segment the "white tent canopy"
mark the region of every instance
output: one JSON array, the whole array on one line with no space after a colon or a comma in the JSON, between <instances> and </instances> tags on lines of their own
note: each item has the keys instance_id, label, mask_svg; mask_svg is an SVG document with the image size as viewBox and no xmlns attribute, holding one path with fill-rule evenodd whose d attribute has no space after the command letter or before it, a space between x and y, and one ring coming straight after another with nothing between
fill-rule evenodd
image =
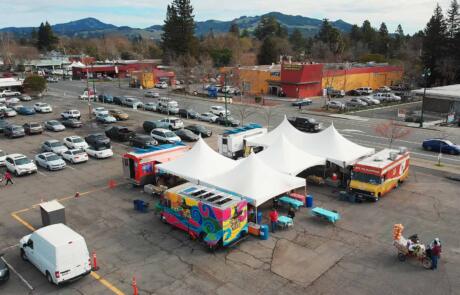
<instances>
[{"instance_id":1,"label":"white tent canopy","mask_svg":"<svg viewBox=\"0 0 460 295\"><path fill-rule=\"evenodd\" d=\"M258 158L256 154L252 154L248 157L239 161L238 165L228 171L213 177L208 178L203 180L203 183L229 192L234 193L247 199L256 207L271 199L276 196L297 188L302 187L306 185L305 179L285 174L276 170L265 164L262 160Z\"/></svg>"},{"instance_id":2,"label":"white tent canopy","mask_svg":"<svg viewBox=\"0 0 460 295\"><path fill-rule=\"evenodd\" d=\"M237 162L218 153L208 146L203 139L200 138L190 151L187 152L176 160L164 163L157 166L161 171L183 178L194 183L198 183L204 178L224 173L237 165Z\"/></svg>"},{"instance_id":3,"label":"white tent canopy","mask_svg":"<svg viewBox=\"0 0 460 295\"><path fill-rule=\"evenodd\" d=\"M269 147L263 151L257 154L257 157L263 161L267 165L280 172L295 176L304 170L316 166L326 164L326 158L315 156L302 150L293 144L282 134L280 138Z\"/></svg>"}]
</instances>

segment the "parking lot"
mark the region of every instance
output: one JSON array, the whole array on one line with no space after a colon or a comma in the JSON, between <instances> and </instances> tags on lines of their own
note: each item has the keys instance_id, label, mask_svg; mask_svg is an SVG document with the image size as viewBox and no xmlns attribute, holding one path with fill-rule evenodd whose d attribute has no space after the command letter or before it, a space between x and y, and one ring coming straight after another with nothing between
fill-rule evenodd
<instances>
[{"instance_id":1,"label":"parking lot","mask_svg":"<svg viewBox=\"0 0 460 295\"><path fill-rule=\"evenodd\" d=\"M230 248L210 253L185 233L161 222L152 209L156 200L142 192L142 188L134 188L123 179L121 157L130 148L124 143L113 143L114 157L103 160L90 159L87 163L67 166L64 170L52 172L39 168L38 174L13 178L14 186L0 186L0 252L5 253L4 259L14 268L10 281L0 287L0 294L132 294L131 282L134 275L141 294L364 294L398 294L409 293L456 294L460 284L460 231L457 225L460 221L458 197L459 184L431 171L413 167L409 181L377 203L352 204L338 201L336 192L330 187L309 186L309 191L314 197L315 204L336 210L342 215L342 220L335 225L328 224L311 216L305 207L299 211L292 229L271 234L267 242L251 237ZM85 237L90 252L95 251L100 269L87 277L60 287L51 286L40 272L20 258L17 245L20 238L41 226L39 202L57 199L66 207L67 224ZM54 133L47 131L40 135L11 139L0 137L0 148L8 153L19 152L33 158L38 152L42 142L49 139L60 139L72 135L85 136L89 133L102 130L105 126L88 120L86 103L75 98L86 84L79 81L56 83L42 100L51 104L55 110L50 114L37 114L32 117L18 116L9 120L19 124L29 121L43 121L57 118L61 112L69 108L81 109L83 128ZM399 262L392 244L392 228L395 223L404 223L406 236L417 232L424 243L438 236L443 242L443 256L438 272L427 271L416 261ZM147 119L161 119L164 115L143 111L128 111L130 119L122 124L140 132L142 122ZM209 103L204 101L190 101L180 98L181 107L187 103L200 112L209 111ZM151 203L149 213L139 213L133 210L133 199L141 199ZM206 140L211 147L216 148L216 135L224 128L214 124L202 123L213 130L214 135ZM99 94L105 89L116 90L116 83L97 83ZM123 88L118 93L140 96L141 91ZM268 223L268 204L264 210L264 223ZM283 116L275 116L271 124L276 125ZM238 112L238 106L231 106L232 112ZM287 106L281 106L276 112L283 112ZM196 120L185 120L187 124Z\"/></svg>"}]
</instances>

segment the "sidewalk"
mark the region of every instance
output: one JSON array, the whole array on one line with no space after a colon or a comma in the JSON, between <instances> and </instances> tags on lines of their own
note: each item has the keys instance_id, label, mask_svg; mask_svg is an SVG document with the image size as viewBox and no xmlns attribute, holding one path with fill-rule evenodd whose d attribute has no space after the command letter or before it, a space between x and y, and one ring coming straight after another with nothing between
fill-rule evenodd
<instances>
[{"instance_id":1,"label":"sidewalk","mask_svg":"<svg viewBox=\"0 0 460 295\"><path fill-rule=\"evenodd\" d=\"M411 158L411 165L442 172L444 172L446 177L451 176L449 177L456 178L460 178L460 166L456 166L451 164L443 164L441 160L441 166L435 165L438 163L437 162L416 158Z\"/></svg>"}]
</instances>

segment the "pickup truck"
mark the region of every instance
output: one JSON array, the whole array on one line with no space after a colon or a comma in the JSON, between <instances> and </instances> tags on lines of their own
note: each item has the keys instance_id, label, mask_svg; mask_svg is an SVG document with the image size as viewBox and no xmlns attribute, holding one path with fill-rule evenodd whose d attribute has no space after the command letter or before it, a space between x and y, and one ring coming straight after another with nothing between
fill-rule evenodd
<instances>
[{"instance_id":1,"label":"pickup truck","mask_svg":"<svg viewBox=\"0 0 460 295\"><path fill-rule=\"evenodd\" d=\"M288 118L288 121L296 128L301 131L308 132L317 132L321 131L322 127L322 124L318 122L314 119L313 118L295 117L290 117L292 118Z\"/></svg>"}]
</instances>

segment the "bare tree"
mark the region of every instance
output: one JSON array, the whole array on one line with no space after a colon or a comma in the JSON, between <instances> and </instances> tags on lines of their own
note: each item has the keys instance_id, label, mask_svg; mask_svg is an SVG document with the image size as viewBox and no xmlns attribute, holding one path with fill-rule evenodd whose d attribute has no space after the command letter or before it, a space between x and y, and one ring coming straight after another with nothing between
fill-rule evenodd
<instances>
[{"instance_id":1,"label":"bare tree","mask_svg":"<svg viewBox=\"0 0 460 295\"><path fill-rule=\"evenodd\" d=\"M412 131L408 128L398 124L399 123L393 120L390 120L390 121L383 123L380 124L375 127L375 132L379 135L388 139L389 141L389 147L391 148L394 141L400 139L407 137L411 132Z\"/></svg>"},{"instance_id":2,"label":"bare tree","mask_svg":"<svg viewBox=\"0 0 460 295\"><path fill-rule=\"evenodd\" d=\"M236 112L241 123L241 125L243 125L245 124L245 120L256 113L256 109L254 107L246 106L248 105L244 105L240 104L242 105L235 105L236 107Z\"/></svg>"},{"instance_id":3,"label":"bare tree","mask_svg":"<svg viewBox=\"0 0 460 295\"><path fill-rule=\"evenodd\" d=\"M263 106L261 109L267 128L268 129L270 129L270 124L273 117L276 113L276 106Z\"/></svg>"},{"instance_id":4,"label":"bare tree","mask_svg":"<svg viewBox=\"0 0 460 295\"><path fill-rule=\"evenodd\" d=\"M193 56L189 55L185 55L180 57L176 59L176 61L172 63L174 69L178 77L181 77L184 81L184 88L187 94L188 91L189 93L190 87L190 83L192 82L194 75L194 71L196 71L197 61Z\"/></svg>"}]
</instances>

